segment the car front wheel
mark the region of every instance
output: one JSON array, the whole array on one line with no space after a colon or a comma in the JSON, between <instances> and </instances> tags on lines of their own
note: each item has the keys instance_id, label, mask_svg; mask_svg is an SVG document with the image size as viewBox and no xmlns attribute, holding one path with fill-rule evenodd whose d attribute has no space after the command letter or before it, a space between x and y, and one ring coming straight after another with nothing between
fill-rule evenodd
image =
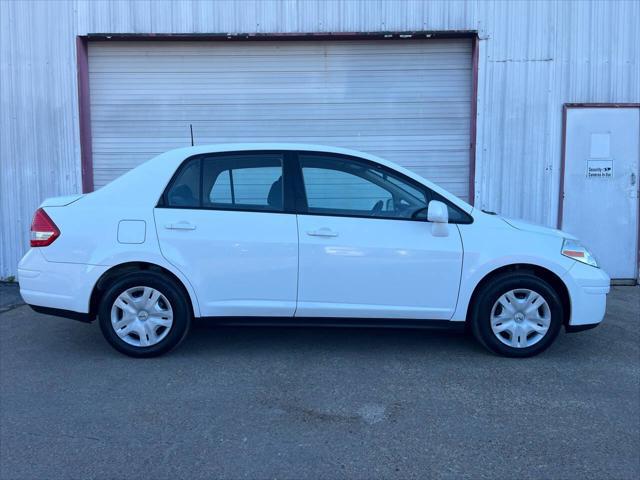
<instances>
[{"instance_id":1,"label":"car front wheel","mask_svg":"<svg viewBox=\"0 0 640 480\"><path fill-rule=\"evenodd\" d=\"M479 294L472 314L472 331L481 344L494 353L512 357L526 357L536 355L549 347L559 333L563 320L562 304L556 291L547 282L531 273L507 273L497 277L487 284Z\"/></svg>"},{"instance_id":2,"label":"car front wheel","mask_svg":"<svg viewBox=\"0 0 640 480\"><path fill-rule=\"evenodd\" d=\"M176 347L187 335L191 320L190 310L182 292L171 280L156 272L146 271L128 274L111 285L104 293L99 308L99 323L104 337L117 350L127 355L135 357L149 357L161 355Z\"/></svg>"}]
</instances>

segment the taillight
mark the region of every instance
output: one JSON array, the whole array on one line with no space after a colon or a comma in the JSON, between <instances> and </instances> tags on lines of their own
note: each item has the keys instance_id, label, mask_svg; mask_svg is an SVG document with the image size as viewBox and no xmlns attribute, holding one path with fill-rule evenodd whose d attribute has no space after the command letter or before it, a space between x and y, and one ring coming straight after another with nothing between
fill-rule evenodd
<instances>
[{"instance_id":1,"label":"taillight","mask_svg":"<svg viewBox=\"0 0 640 480\"><path fill-rule=\"evenodd\" d=\"M42 247L47 246L54 242L60 235L60 231L55 224L43 209L41 207L35 212L31 226L30 247Z\"/></svg>"}]
</instances>

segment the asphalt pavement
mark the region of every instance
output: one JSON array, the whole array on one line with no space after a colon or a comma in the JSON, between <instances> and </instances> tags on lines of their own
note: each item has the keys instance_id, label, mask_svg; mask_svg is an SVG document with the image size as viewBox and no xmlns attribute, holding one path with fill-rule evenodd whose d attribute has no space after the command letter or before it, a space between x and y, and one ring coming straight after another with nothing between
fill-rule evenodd
<instances>
[{"instance_id":1,"label":"asphalt pavement","mask_svg":"<svg viewBox=\"0 0 640 480\"><path fill-rule=\"evenodd\" d=\"M256 479L261 478L298 479L337 478L640 479L640 287L615 287L610 296L605 323L595 330L561 336L542 356L522 360L501 358L485 352L473 339L460 333L424 330L227 327L198 323L180 349L158 359L135 360L115 352L102 338L98 326L38 314L13 302L0 315L0 479L109 478L191 479L200 478Z\"/></svg>"}]
</instances>

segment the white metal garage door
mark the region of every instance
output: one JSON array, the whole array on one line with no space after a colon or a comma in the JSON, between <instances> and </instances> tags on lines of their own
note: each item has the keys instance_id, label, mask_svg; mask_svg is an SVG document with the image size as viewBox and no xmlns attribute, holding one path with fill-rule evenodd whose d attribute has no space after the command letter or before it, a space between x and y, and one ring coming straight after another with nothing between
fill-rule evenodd
<instances>
[{"instance_id":1,"label":"white metal garage door","mask_svg":"<svg viewBox=\"0 0 640 480\"><path fill-rule=\"evenodd\" d=\"M158 153L190 144L189 124L193 124L195 144L275 141L325 144L353 148L382 156L409 168L465 199L468 195L469 170L471 70L471 41L463 39L394 41L374 40L352 41L169 42L149 41L121 42L96 41L89 44L89 67L94 170L94 183L97 188Z\"/></svg>"}]
</instances>

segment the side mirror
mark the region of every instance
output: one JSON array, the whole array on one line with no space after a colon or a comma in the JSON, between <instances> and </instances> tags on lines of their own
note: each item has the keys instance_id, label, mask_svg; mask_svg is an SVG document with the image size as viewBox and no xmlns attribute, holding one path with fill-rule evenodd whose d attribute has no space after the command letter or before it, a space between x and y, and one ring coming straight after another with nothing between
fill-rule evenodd
<instances>
[{"instance_id":1,"label":"side mirror","mask_svg":"<svg viewBox=\"0 0 640 480\"><path fill-rule=\"evenodd\" d=\"M428 203L427 220L432 223L432 235L440 237L448 236L449 232L448 221L448 207L442 202L434 200Z\"/></svg>"}]
</instances>

